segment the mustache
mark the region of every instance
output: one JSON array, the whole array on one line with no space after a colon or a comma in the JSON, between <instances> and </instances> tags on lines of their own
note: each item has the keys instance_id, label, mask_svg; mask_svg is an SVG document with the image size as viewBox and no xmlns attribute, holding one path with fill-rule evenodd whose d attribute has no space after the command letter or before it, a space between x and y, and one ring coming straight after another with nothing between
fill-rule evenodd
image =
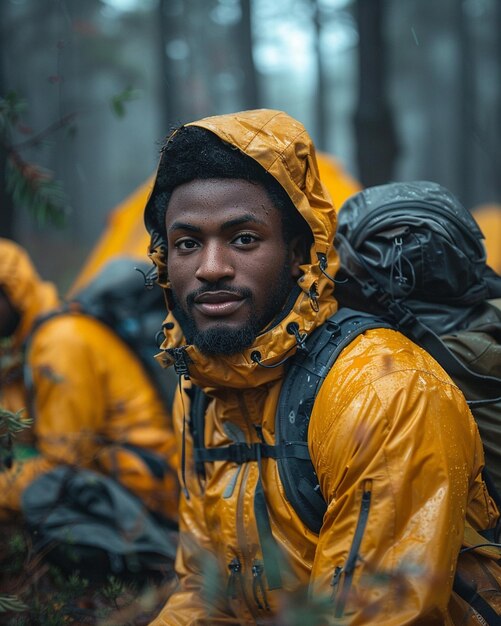
<instances>
[{"instance_id":1,"label":"mustache","mask_svg":"<svg viewBox=\"0 0 501 626\"><path fill-rule=\"evenodd\" d=\"M253 295L251 290L247 288L237 288L219 281L214 283L207 283L201 286L196 290L186 296L186 302L189 307L194 306L196 298L206 293L213 292L223 291L234 294L243 299L245 298L252 299Z\"/></svg>"}]
</instances>

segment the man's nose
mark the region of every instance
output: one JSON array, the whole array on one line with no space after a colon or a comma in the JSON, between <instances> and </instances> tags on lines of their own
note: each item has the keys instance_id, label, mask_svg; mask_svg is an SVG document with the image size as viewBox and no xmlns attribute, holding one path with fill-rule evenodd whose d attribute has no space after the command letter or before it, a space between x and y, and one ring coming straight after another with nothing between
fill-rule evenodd
<instances>
[{"instance_id":1,"label":"man's nose","mask_svg":"<svg viewBox=\"0 0 501 626\"><path fill-rule=\"evenodd\" d=\"M226 246L218 242L206 242L199 255L199 264L194 277L203 282L213 282L225 278L234 278L235 272L231 252Z\"/></svg>"}]
</instances>

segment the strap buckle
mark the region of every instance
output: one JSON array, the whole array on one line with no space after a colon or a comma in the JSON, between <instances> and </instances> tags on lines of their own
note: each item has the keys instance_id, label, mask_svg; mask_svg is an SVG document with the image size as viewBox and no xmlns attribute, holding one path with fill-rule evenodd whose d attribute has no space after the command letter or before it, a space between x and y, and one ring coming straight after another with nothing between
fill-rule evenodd
<instances>
[{"instance_id":1,"label":"strap buckle","mask_svg":"<svg viewBox=\"0 0 501 626\"><path fill-rule=\"evenodd\" d=\"M248 444L245 442L237 442L230 445L228 451L229 452L228 459L229 460L238 464L242 464L249 461L253 461L257 460L257 452L256 447L261 444L256 443L252 444Z\"/></svg>"}]
</instances>

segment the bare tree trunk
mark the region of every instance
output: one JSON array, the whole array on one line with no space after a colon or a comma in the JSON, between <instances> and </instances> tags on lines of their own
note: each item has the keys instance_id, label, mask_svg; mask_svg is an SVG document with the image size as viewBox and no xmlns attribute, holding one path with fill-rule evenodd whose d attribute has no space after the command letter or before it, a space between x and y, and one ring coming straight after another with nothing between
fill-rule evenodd
<instances>
[{"instance_id":1,"label":"bare tree trunk","mask_svg":"<svg viewBox=\"0 0 501 626\"><path fill-rule=\"evenodd\" d=\"M493 161L492 166L494 185L494 192L497 196L497 200L501 203L501 159L499 142L501 137L501 38L498 33L501 33L501 2L497 2L495 6L495 26L498 36L496 39L496 47L495 51L497 68L497 74L498 78L497 83L497 118L494 123L496 131L492 140L492 147Z\"/></svg>"},{"instance_id":2,"label":"bare tree trunk","mask_svg":"<svg viewBox=\"0 0 501 626\"><path fill-rule=\"evenodd\" d=\"M6 174L7 154L6 147L0 141L0 235L8 238L12 238L14 234L14 207L11 198L6 190ZM0 96L5 98L6 90L4 68L4 57L2 45L0 43ZM2 14L4 10L4 5L0 1L0 24L5 24L4 15Z\"/></svg>"},{"instance_id":3,"label":"bare tree trunk","mask_svg":"<svg viewBox=\"0 0 501 626\"><path fill-rule=\"evenodd\" d=\"M159 37L158 35L159 47L161 76L160 91L160 96L162 101L163 117L166 131L172 126L177 125L183 121L183 116L180 108L179 98L177 98L177 87L175 74L172 70L172 63L167 54L167 45L174 37L176 32L175 21L169 13L169 0L160 0L158 6L159 18L158 22L159 28Z\"/></svg>"},{"instance_id":4,"label":"bare tree trunk","mask_svg":"<svg viewBox=\"0 0 501 626\"><path fill-rule=\"evenodd\" d=\"M357 155L359 178L364 186L369 186L386 183L392 178L397 149L397 143L393 120L386 93L386 65L384 41L382 30L384 3L380 0L357 0L356 8L359 33L359 88L357 109L355 115L355 133L357 141Z\"/></svg>"},{"instance_id":5,"label":"bare tree trunk","mask_svg":"<svg viewBox=\"0 0 501 626\"><path fill-rule=\"evenodd\" d=\"M463 3L458 3L455 7L459 52L459 109L457 117L458 148L456 154L456 188L461 199L465 206L469 207L473 201L474 193L475 170L474 166L476 161L473 154L474 146L472 141L475 130L475 88L473 78L473 62L470 35L467 22L467 17L463 8Z\"/></svg>"},{"instance_id":6,"label":"bare tree trunk","mask_svg":"<svg viewBox=\"0 0 501 626\"><path fill-rule=\"evenodd\" d=\"M317 72L317 87L315 99L316 122L316 134L315 143L319 149L325 150L326 144L327 122L326 97L325 74L321 44L321 36L322 30L321 17L321 13L318 0L312 0L313 17L315 34L315 56Z\"/></svg>"},{"instance_id":7,"label":"bare tree trunk","mask_svg":"<svg viewBox=\"0 0 501 626\"><path fill-rule=\"evenodd\" d=\"M244 77L243 98L246 108L258 108L260 104L259 88L256 70L253 58L252 51L253 46L252 37L251 0L241 0L242 19L239 27L236 32L237 38L237 46L240 50L240 56Z\"/></svg>"}]
</instances>

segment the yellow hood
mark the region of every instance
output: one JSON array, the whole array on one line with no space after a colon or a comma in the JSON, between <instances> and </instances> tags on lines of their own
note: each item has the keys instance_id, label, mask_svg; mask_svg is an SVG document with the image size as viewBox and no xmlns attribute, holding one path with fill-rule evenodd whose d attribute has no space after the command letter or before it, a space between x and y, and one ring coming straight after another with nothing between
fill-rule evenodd
<instances>
[{"instance_id":1,"label":"yellow hood","mask_svg":"<svg viewBox=\"0 0 501 626\"><path fill-rule=\"evenodd\" d=\"M36 317L58 306L59 301L56 289L52 283L43 281L35 269L28 255L23 248L12 241L0 237L0 285L4 290L12 305L21 314L21 321L13 336L14 345L19 347L28 335Z\"/></svg>"},{"instance_id":2,"label":"yellow hood","mask_svg":"<svg viewBox=\"0 0 501 626\"><path fill-rule=\"evenodd\" d=\"M205 387L224 387L243 388L260 385L278 379L282 374L282 368L278 363L296 351L296 339L286 331L289 324L295 321L299 326L299 332L309 334L337 309L337 304L333 297L333 282L322 273L321 262L325 264L324 269L332 276L337 270L338 260L332 244L335 230L336 215L329 193L321 181L313 143L302 124L280 111L262 109L206 118L189 124L207 129L255 160L281 184L309 226L313 234L310 262L302 266L302 275L298 282L298 295L290 309L280 321L260 334L250 348L236 355L207 358L191 345L186 346L176 324L171 329L167 326L159 360L165 367L182 358L187 364L190 377L198 384ZM158 268L159 284L168 291L170 287L166 269L166 246L153 232L150 248L150 256ZM257 351L261 356L261 364L256 363L251 356ZM151 194L155 194L157 182ZM276 366L271 369L262 366Z\"/></svg>"}]
</instances>

